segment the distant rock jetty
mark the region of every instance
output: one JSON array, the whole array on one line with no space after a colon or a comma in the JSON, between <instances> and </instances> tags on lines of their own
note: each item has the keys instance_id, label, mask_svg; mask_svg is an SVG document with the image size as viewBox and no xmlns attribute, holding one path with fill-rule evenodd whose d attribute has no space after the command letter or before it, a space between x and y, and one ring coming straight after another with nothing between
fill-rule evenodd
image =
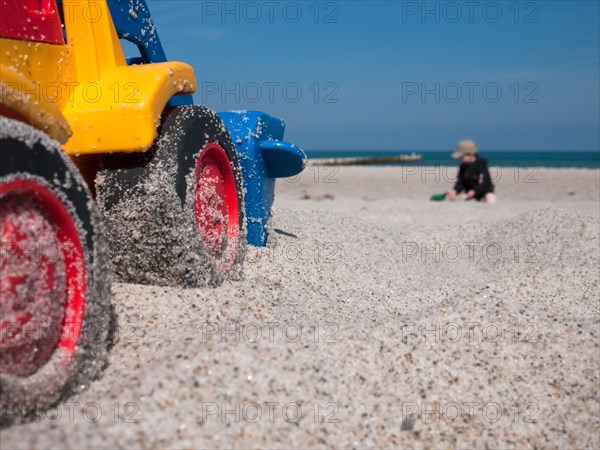
<instances>
[{"instance_id":1,"label":"distant rock jetty","mask_svg":"<svg viewBox=\"0 0 600 450\"><path fill-rule=\"evenodd\" d=\"M338 166L343 165L370 165L396 163L406 163L419 161L423 158L418 154L413 154L409 155L395 155L371 157L353 157L331 158L323 158L309 159L309 164L318 165L334 165Z\"/></svg>"}]
</instances>

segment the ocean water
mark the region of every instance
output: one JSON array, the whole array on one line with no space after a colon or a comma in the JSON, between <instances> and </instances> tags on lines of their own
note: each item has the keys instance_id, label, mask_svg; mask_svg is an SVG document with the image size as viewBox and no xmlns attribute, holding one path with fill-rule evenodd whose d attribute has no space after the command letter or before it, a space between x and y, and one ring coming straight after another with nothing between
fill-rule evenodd
<instances>
[{"instance_id":1,"label":"ocean water","mask_svg":"<svg viewBox=\"0 0 600 450\"><path fill-rule=\"evenodd\" d=\"M501 167L540 167L563 168L591 168L596 169L600 168L600 151L566 151L562 152L552 151L480 151L481 156L487 159L490 166ZM327 158L387 156L397 154L408 154L412 152L370 151L306 151L308 158ZM423 151L425 152L416 152L423 157L420 161L412 163L404 163L410 165L420 165L437 166L458 165L459 161L451 159L449 151ZM385 164L386 165L396 165L401 163Z\"/></svg>"}]
</instances>

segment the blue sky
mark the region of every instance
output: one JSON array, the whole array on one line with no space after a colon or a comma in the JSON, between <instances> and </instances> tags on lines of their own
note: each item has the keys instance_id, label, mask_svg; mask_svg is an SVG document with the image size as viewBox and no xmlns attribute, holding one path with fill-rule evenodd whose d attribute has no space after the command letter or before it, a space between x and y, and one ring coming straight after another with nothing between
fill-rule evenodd
<instances>
[{"instance_id":1,"label":"blue sky","mask_svg":"<svg viewBox=\"0 0 600 450\"><path fill-rule=\"evenodd\" d=\"M148 0L158 30L169 59L185 61L194 66L200 88L194 99L216 110L259 109L287 120L286 138L309 150L443 150L452 148L458 140L468 137L478 140L483 150L600 150L600 13L598 1L474 2L369 1L309 2L267 1L247 2Z\"/></svg>"}]
</instances>

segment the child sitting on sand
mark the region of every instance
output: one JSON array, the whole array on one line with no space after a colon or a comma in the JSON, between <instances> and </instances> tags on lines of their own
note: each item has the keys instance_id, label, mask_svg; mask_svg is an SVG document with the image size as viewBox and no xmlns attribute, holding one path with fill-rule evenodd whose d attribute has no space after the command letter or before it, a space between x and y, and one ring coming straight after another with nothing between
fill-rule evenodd
<instances>
[{"instance_id":1,"label":"child sitting on sand","mask_svg":"<svg viewBox=\"0 0 600 450\"><path fill-rule=\"evenodd\" d=\"M446 194L446 198L453 201L462 191L466 192L465 200L469 200L473 199L489 203L493 203L497 200L494 191L494 186L491 180L487 164L487 160L477 155L478 149L477 143L469 138L458 143L456 150L451 156L455 159L460 159L461 163L454 188Z\"/></svg>"}]
</instances>

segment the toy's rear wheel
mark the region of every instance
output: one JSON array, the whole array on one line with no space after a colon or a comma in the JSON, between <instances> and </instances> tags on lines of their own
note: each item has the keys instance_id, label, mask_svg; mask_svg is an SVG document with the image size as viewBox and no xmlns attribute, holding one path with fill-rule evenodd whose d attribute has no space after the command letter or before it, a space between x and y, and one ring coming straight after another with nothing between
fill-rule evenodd
<instances>
[{"instance_id":1,"label":"toy's rear wheel","mask_svg":"<svg viewBox=\"0 0 600 450\"><path fill-rule=\"evenodd\" d=\"M0 183L0 239L2 243L2 253L0 257L0 331L0 372L22 377L33 375L48 362L55 350L60 349L71 358L82 326L86 292L85 261L81 242L75 222L60 199L42 182L17 178Z\"/></svg>"},{"instance_id":2,"label":"toy's rear wheel","mask_svg":"<svg viewBox=\"0 0 600 450\"><path fill-rule=\"evenodd\" d=\"M240 166L228 133L219 118L209 109L197 106L174 107L164 115L158 138L153 148L144 154L122 155L111 155L105 158L96 183L99 204L108 223L110 246L116 273L123 281L146 284L196 286L214 285L226 278L236 277L239 273L245 251L245 237L242 175Z\"/></svg>"},{"instance_id":3,"label":"toy's rear wheel","mask_svg":"<svg viewBox=\"0 0 600 450\"><path fill-rule=\"evenodd\" d=\"M1 398L0 423L24 420L29 412L50 406L71 391L71 387L80 386L97 373L106 350L110 317L110 276L107 264L107 248L100 231L100 218L85 183L58 144L39 131L19 122L0 118L0 144L2 159L0 170L0 366Z\"/></svg>"}]
</instances>

